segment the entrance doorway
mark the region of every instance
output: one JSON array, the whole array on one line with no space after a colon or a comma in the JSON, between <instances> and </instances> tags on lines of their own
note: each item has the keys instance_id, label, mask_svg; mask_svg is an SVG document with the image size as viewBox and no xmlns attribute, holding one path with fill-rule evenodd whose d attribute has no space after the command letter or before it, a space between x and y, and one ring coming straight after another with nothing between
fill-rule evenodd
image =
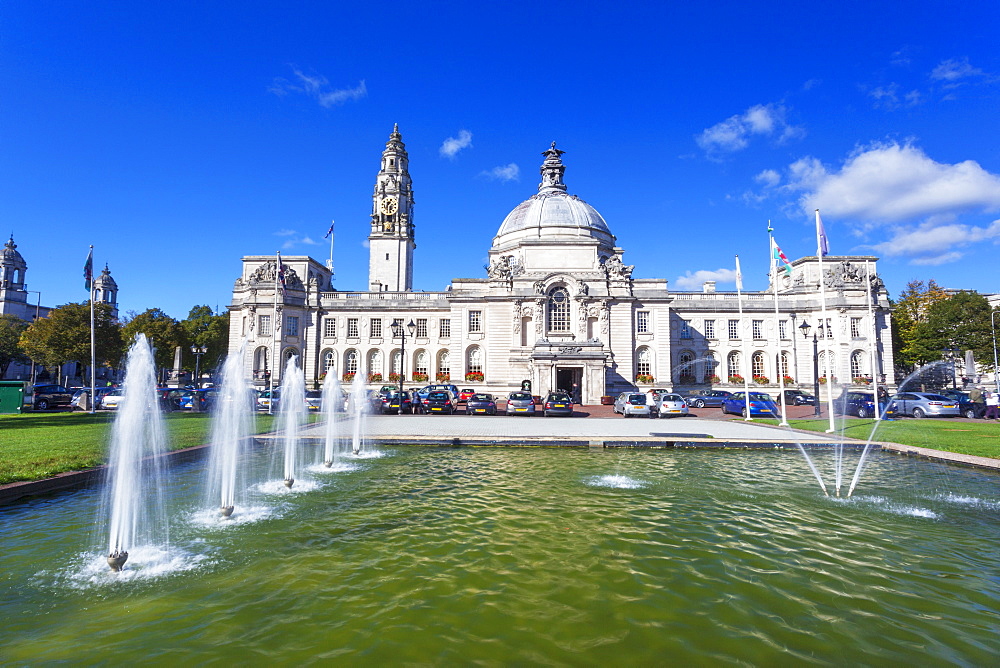
<instances>
[{"instance_id":1,"label":"entrance doorway","mask_svg":"<svg viewBox=\"0 0 1000 668\"><path fill-rule=\"evenodd\" d=\"M578 367L570 368L559 367L556 371L556 389L564 390L571 393L575 393L573 400L581 404L583 400L583 391L582 387L583 369Z\"/></svg>"}]
</instances>

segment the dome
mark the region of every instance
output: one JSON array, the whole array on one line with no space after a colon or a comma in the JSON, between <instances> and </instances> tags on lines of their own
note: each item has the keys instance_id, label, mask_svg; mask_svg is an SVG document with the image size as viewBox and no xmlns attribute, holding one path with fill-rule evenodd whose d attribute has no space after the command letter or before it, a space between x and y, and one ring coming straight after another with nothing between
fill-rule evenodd
<instances>
[{"instance_id":1,"label":"dome","mask_svg":"<svg viewBox=\"0 0 1000 668\"><path fill-rule=\"evenodd\" d=\"M542 153L546 158L541 167L542 182L539 186L539 192L515 207L503 221L493 242L494 249L504 248L526 239L564 240L591 238L609 246L614 246L615 239L602 216L598 211L577 196L568 194L562 178L565 168L560 158L563 151L556 149L554 141L549 150Z\"/></svg>"},{"instance_id":2,"label":"dome","mask_svg":"<svg viewBox=\"0 0 1000 668\"><path fill-rule=\"evenodd\" d=\"M2 250L0 250L0 265L21 268L26 268L26 263L20 253L16 250L17 246L14 242L12 234L10 238L5 244Z\"/></svg>"}]
</instances>

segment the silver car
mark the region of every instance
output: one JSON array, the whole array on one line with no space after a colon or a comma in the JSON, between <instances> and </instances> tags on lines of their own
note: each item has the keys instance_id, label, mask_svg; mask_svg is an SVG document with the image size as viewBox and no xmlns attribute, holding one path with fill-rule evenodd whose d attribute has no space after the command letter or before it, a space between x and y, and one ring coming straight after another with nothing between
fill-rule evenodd
<instances>
[{"instance_id":1,"label":"silver car","mask_svg":"<svg viewBox=\"0 0 1000 668\"><path fill-rule=\"evenodd\" d=\"M660 395L659 412L659 417L666 417L685 416L690 414L687 402L681 395L673 393L669 393Z\"/></svg>"},{"instance_id":2,"label":"silver car","mask_svg":"<svg viewBox=\"0 0 1000 668\"><path fill-rule=\"evenodd\" d=\"M953 399L935 393L903 392L896 395L891 399L890 406L894 407L897 414L908 415L915 418L932 417L960 417L961 415L959 403Z\"/></svg>"},{"instance_id":3,"label":"silver car","mask_svg":"<svg viewBox=\"0 0 1000 668\"><path fill-rule=\"evenodd\" d=\"M636 415L648 416L650 409L646 394L639 392L624 392L619 395L614 404L613 411L621 414L627 418Z\"/></svg>"},{"instance_id":4,"label":"silver car","mask_svg":"<svg viewBox=\"0 0 1000 668\"><path fill-rule=\"evenodd\" d=\"M506 405L506 415L513 415L522 414L527 415L535 415L535 408L533 396L528 392L516 391L510 393L507 398Z\"/></svg>"}]
</instances>

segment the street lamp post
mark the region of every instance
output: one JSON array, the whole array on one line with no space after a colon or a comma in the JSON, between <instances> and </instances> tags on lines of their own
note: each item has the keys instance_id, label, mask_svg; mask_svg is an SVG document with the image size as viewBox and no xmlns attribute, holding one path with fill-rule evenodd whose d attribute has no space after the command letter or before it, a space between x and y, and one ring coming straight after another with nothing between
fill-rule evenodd
<instances>
[{"instance_id":1,"label":"street lamp post","mask_svg":"<svg viewBox=\"0 0 1000 668\"><path fill-rule=\"evenodd\" d=\"M399 379L399 394L398 398L399 404L399 415L403 415L403 401L402 399L405 374L405 350L406 332L408 331L410 336L414 336L416 325L412 320L404 327L400 319L393 321L391 328L393 336L400 339L401 343Z\"/></svg>"},{"instance_id":2,"label":"street lamp post","mask_svg":"<svg viewBox=\"0 0 1000 668\"><path fill-rule=\"evenodd\" d=\"M200 360L202 356L207 353L208 349L206 345L193 345L189 348L196 358L195 384L195 391L200 387ZM196 392L192 394L192 406L195 411L199 411L200 407L199 403L200 399Z\"/></svg>"},{"instance_id":3,"label":"street lamp post","mask_svg":"<svg viewBox=\"0 0 1000 668\"><path fill-rule=\"evenodd\" d=\"M813 361L814 383L814 393L816 400L814 411L814 417L821 417L819 381L818 346L818 340L824 333L824 325L820 324L817 328L817 332L813 333ZM804 319L799 328L807 341L811 327Z\"/></svg>"}]
</instances>

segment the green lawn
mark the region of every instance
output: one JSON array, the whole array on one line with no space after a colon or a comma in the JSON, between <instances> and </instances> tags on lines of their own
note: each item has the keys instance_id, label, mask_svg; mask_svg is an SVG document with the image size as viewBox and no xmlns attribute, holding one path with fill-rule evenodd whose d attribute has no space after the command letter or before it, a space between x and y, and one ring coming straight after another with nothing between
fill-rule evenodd
<instances>
[{"instance_id":1,"label":"green lawn","mask_svg":"<svg viewBox=\"0 0 1000 668\"><path fill-rule=\"evenodd\" d=\"M113 413L63 413L27 413L19 415L0 415L0 484L46 478L61 473L95 467L106 463ZM204 444L207 440L209 417L206 413L169 413L164 416L168 435L168 447L173 450ZM257 415L257 433L269 432L275 416Z\"/></svg>"},{"instance_id":2,"label":"green lawn","mask_svg":"<svg viewBox=\"0 0 1000 668\"><path fill-rule=\"evenodd\" d=\"M971 421L961 421L946 419L903 419L882 421L875 430L872 440L890 442L969 455L1000 459L1000 426L997 422L981 420ZM867 440L876 422L870 419L848 419L836 422L838 428L844 425L844 435L856 439ZM811 431L824 432L829 426L828 420L788 420L793 428ZM776 421L762 420L774 424Z\"/></svg>"}]
</instances>

